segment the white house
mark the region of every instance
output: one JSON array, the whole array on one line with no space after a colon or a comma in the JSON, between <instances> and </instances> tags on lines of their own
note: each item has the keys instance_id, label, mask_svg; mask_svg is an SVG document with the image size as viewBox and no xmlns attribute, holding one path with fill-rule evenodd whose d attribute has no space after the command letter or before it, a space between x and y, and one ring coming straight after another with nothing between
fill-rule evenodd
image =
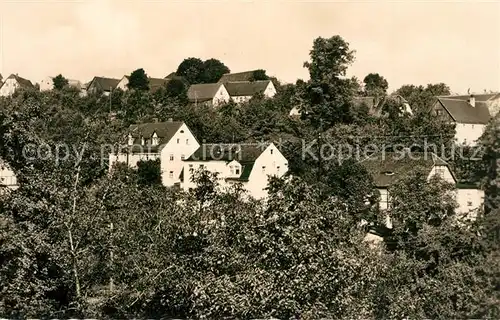
<instances>
[{"instance_id":1,"label":"white house","mask_svg":"<svg viewBox=\"0 0 500 320\"><path fill-rule=\"evenodd\" d=\"M455 196L458 206L456 213L460 215L464 215L471 219L475 218L478 211L483 208L484 200L484 191L472 186L460 186L457 181L447 162L440 158L436 154L429 152L410 152L406 151L406 153L398 152L381 152L364 159L361 163L372 177L375 185L381 195L380 202L380 210L390 210L391 198L388 190L395 183L412 171L418 168L425 170L428 174L428 181L436 174L447 182L456 185ZM392 223L388 215L385 223L387 228L392 228ZM373 238L373 234L368 236Z\"/></svg>"},{"instance_id":2,"label":"white house","mask_svg":"<svg viewBox=\"0 0 500 320\"><path fill-rule=\"evenodd\" d=\"M209 171L218 174L221 187L228 187L236 183L241 183L250 196L256 199L261 199L267 197L268 176L282 177L288 170L288 161L273 143L263 143L261 144L235 144L231 145L215 144L204 144L190 157L184 161L183 178L182 186L185 191L197 187L192 180L192 176L195 171L201 169Z\"/></svg>"},{"instance_id":3,"label":"white house","mask_svg":"<svg viewBox=\"0 0 500 320\"><path fill-rule=\"evenodd\" d=\"M477 140L481 137L488 122L500 109L500 94L496 93L490 94L483 94L463 96L443 96L437 97L432 109L434 114L438 117L447 120L456 124L456 130L455 139L458 144L464 144L473 146L477 144Z\"/></svg>"},{"instance_id":4,"label":"white house","mask_svg":"<svg viewBox=\"0 0 500 320\"><path fill-rule=\"evenodd\" d=\"M189 102L196 104L204 104L212 106L216 106L230 101L230 96L224 84L220 83L209 83L207 84L195 84L190 86L187 93L188 98Z\"/></svg>"},{"instance_id":5,"label":"white house","mask_svg":"<svg viewBox=\"0 0 500 320\"><path fill-rule=\"evenodd\" d=\"M161 122L138 124L129 126L126 145L109 155L110 169L115 162L127 163L131 168L136 168L138 162L142 160L153 160L160 159L162 176L162 183L166 186L172 186L180 181L180 176L183 166L183 160L191 156L199 147L199 143L185 123L170 120L166 122Z\"/></svg>"},{"instance_id":6,"label":"white house","mask_svg":"<svg viewBox=\"0 0 500 320\"><path fill-rule=\"evenodd\" d=\"M149 89L152 93L153 92L164 86L168 83L169 79L163 78L148 78L149 82ZM126 91L128 90L129 76L125 75L120 80L116 87L118 89L122 89L120 90Z\"/></svg>"},{"instance_id":7,"label":"white house","mask_svg":"<svg viewBox=\"0 0 500 320\"><path fill-rule=\"evenodd\" d=\"M276 88L271 80L261 80L259 81L246 81L228 82L224 83L228 93L232 100L238 103L246 102L252 98L256 94L261 94L265 97L269 98L273 97L276 93Z\"/></svg>"},{"instance_id":8,"label":"white house","mask_svg":"<svg viewBox=\"0 0 500 320\"><path fill-rule=\"evenodd\" d=\"M7 77L3 83L0 88L0 96L9 96L13 94L16 90L20 88L29 89L33 89L35 88L31 81L23 78L19 76L16 74L12 74L8 77Z\"/></svg>"},{"instance_id":9,"label":"white house","mask_svg":"<svg viewBox=\"0 0 500 320\"><path fill-rule=\"evenodd\" d=\"M9 167L6 163L1 160L0 161L0 193L4 187L6 187L13 190L17 189L18 187L17 179L14 173Z\"/></svg>"},{"instance_id":10,"label":"white house","mask_svg":"<svg viewBox=\"0 0 500 320\"><path fill-rule=\"evenodd\" d=\"M48 91L53 89L54 88L53 83L53 79L55 78L50 76L45 78L39 82L40 90L41 91ZM83 88L83 84L78 80L68 79L68 86L76 89L80 90Z\"/></svg>"}]
</instances>

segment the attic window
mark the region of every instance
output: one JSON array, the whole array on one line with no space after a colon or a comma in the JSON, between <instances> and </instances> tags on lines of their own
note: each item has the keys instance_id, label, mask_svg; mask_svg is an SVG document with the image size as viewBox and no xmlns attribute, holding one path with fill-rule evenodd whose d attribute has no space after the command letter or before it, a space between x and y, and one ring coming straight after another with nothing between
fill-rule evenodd
<instances>
[{"instance_id":1,"label":"attic window","mask_svg":"<svg viewBox=\"0 0 500 320\"><path fill-rule=\"evenodd\" d=\"M184 133L184 130L180 130L180 133Z\"/></svg>"},{"instance_id":2,"label":"attic window","mask_svg":"<svg viewBox=\"0 0 500 320\"><path fill-rule=\"evenodd\" d=\"M390 171L386 171L382 173L386 174L384 175L390 176L394 175L394 172Z\"/></svg>"}]
</instances>

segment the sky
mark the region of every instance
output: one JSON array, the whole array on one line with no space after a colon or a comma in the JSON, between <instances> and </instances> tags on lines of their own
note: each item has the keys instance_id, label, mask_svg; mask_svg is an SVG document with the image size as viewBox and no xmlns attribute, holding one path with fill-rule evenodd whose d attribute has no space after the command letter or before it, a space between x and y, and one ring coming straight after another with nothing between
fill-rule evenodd
<instances>
[{"instance_id":1,"label":"sky","mask_svg":"<svg viewBox=\"0 0 500 320\"><path fill-rule=\"evenodd\" d=\"M348 71L348 76L355 76L362 80L369 73L379 73L388 80L390 92L405 84L424 85L430 83L445 82L455 93L464 93L469 89L477 93L487 90L500 91L500 1L293 1L240 1L236 0L218 1L76 0L57 1L45 0L0 0L0 73L5 77L14 72L35 82L59 74L86 82L97 76L120 78L138 68L144 68L150 77L163 77L175 70L181 61L186 57L213 58L221 60L234 72L261 69L287 83L308 78L308 71L303 67L315 38L341 35L355 52L356 59Z\"/></svg>"}]
</instances>

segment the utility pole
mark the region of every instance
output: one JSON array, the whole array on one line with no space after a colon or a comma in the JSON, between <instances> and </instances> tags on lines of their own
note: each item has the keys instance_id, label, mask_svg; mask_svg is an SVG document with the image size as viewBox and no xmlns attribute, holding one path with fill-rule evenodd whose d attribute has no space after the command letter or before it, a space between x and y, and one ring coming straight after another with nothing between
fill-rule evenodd
<instances>
[{"instance_id":1,"label":"utility pole","mask_svg":"<svg viewBox=\"0 0 500 320\"><path fill-rule=\"evenodd\" d=\"M109 111L111 115L112 103L111 97L112 95L112 87L110 86L109 102Z\"/></svg>"}]
</instances>

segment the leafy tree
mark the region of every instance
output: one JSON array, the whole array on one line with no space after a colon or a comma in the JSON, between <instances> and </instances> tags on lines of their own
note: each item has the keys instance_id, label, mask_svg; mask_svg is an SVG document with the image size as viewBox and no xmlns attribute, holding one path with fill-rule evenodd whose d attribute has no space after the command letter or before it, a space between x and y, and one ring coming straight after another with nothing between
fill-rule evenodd
<instances>
[{"instance_id":1,"label":"leafy tree","mask_svg":"<svg viewBox=\"0 0 500 320\"><path fill-rule=\"evenodd\" d=\"M166 95L171 98L181 98L186 95L187 91L186 85L182 80L176 79L172 79L167 82L166 87Z\"/></svg>"},{"instance_id":2,"label":"leafy tree","mask_svg":"<svg viewBox=\"0 0 500 320\"><path fill-rule=\"evenodd\" d=\"M216 59L212 58L212 59L205 60L202 67L203 71L202 80L203 83L216 83L221 78L223 74L230 73L230 69L220 61Z\"/></svg>"},{"instance_id":3,"label":"leafy tree","mask_svg":"<svg viewBox=\"0 0 500 320\"><path fill-rule=\"evenodd\" d=\"M178 67L176 74L177 76L181 76L185 78L189 84L196 84L202 82L202 78L204 74L204 64L202 60L198 58L191 57L183 60Z\"/></svg>"},{"instance_id":4,"label":"leafy tree","mask_svg":"<svg viewBox=\"0 0 500 320\"><path fill-rule=\"evenodd\" d=\"M140 91L145 91L149 90L149 79L144 69L140 68L132 72L129 77L129 81L127 85L128 88Z\"/></svg>"},{"instance_id":5,"label":"leafy tree","mask_svg":"<svg viewBox=\"0 0 500 320\"><path fill-rule=\"evenodd\" d=\"M407 100L410 105L415 112L429 112L429 109L435 101L435 96L446 95L450 95L450 88L446 84L442 83L436 84L429 84L425 87L421 85L417 86L413 85L403 85L401 88L397 89L395 93L400 95Z\"/></svg>"},{"instance_id":6,"label":"leafy tree","mask_svg":"<svg viewBox=\"0 0 500 320\"><path fill-rule=\"evenodd\" d=\"M68 80L60 74L58 75L52 79L54 89L58 90L62 90L64 88L68 85Z\"/></svg>"},{"instance_id":7,"label":"leafy tree","mask_svg":"<svg viewBox=\"0 0 500 320\"><path fill-rule=\"evenodd\" d=\"M266 74L266 71L262 69L257 69L259 70L255 70L253 73L250 81L267 80L269 80L269 78Z\"/></svg>"},{"instance_id":8,"label":"leafy tree","mask_svg":"<svg viewBox=\"0 0 500 320\"><path fill-rule=\"evenodd\" d=\"M161 172L160 159L155 159L157 160L139 161L137 165L138 183L145 185L161 185L162 182L161 177Z\"/></svg>"},{"instance_id":9,"label":"leafy tree","mask_svg":"<svg viewBox=\"0 0 500 320\"><path fill-rule=\"evenodd\" d=\"M369 73L363 80L364 84L364 88L366 95L371 96L375 96L380 97L386 94L388 87L388 83L386 79L382 76L377 73Z\"/></svg>"}]
</instances>

